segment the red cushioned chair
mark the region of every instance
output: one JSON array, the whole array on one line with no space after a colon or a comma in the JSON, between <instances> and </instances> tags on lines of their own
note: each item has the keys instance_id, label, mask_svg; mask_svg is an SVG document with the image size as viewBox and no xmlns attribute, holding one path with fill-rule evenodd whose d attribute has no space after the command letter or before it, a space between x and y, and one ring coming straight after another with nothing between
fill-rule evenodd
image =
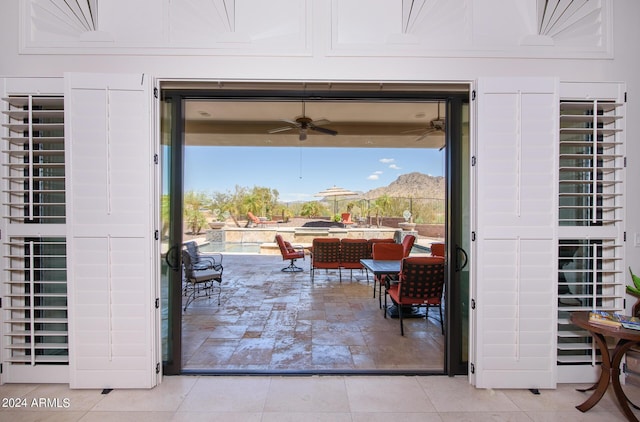
<instances>
[{"instance_id":1,"label":"red cushioned chair","mask_svg":"<svg viewBox=\"0 0 640 422\"><path fill-rule=\"evenodd\" d=\"M314 238L312 242L311 263L311 281L314 282L315 269L337 269L339 272L339 278L341 283L340 250L340 245L341 243L339 238Z\"/></svg>"},{"instance_id":2,"label":"red cushioned chair","mask_svg":"<svg viewBox=\"0 0 640 422\"><path fill-rule=\"evenodd\" d=\"M443 243L432 243L430 247L432 256L443 257L445 257L445 244Z\"/></svg>"},{"instance_id":3,"label":"red cushioned chair","mask_svg":"<svg viewBox=\"0 0 640 422\"><path fill-rule=\"evenodd\" d=\"M289 266L282 268L282 272L300 272L304 269L295 265L296 259L305 259L305 254L303 246L294 246L289 242L284 240L281 235L275 235L275 239L279 247L283 260L290 260Z\"/></svg>"},{"instance_id":4,"label":"red cushioned chair","mask_svg":"<svg viewBox=\"0 0 640 422\"><path fill-rule=\"evenodd\" d=\"M410 253L415 242L416 238L414 235L407 235L403 238L402 243L403 247L404 255L405 258L409 256Z\"/></svg>"},{"instance_id":5,"label":"red cushioned chair","mask_svg":"<svg viewBox=\"0 0 640 422\"><path fill-rule=\"evenodd\" d=\"M391 243L379 242L372 245L372 259L377 260L387 260L398 261L403 259L404 255L404 249L402 244L396 243ZM379 303L380 308L382 308L382 287L385 286L387 279L392 277L381 275L383 276L374 276L373 295L375 299L376 288L376 284L378 285Z\"/></svg>"},{"instance_id":6,"label":"red cushioned chair","mask_svg":"<svg viewBox=\"0 0 640 422\"><path fill-rule=\"evenodd\" d=\"M352 280L352 273L353 269L358 269L362 270L364 268L360 261L360 260L369 258L368 243L366 239L355 239L345 238L341 240L340 259L341 267L350 270L350 277ZM368 271L366 274L368 284Z\"/></svg>"},{"instance_id":7,"label":"red cushioned chair","mask_svg":"<svg viewBox=\"0 0 640 422\"><path fill-rule=\"evenodd\" d=\"M394 239L392 238L373 238L367 240L368 244L368 250L369 254L368 258L372 258L372 252L373 244L378 243L396 243Z\"/></svg>"},{"instance_id":8,"label":"red cushioned chair","mask_svg":"<svg viewBox=\"0 0 640 422\"><path fill-rule=\"evenodd\" d=\"M442 298L444 286L444 258L440 257L411 257L403 259L400 275L398 283L389 287L387 291L388 295L397 306L399 314L401 331L401 335L404 335L403 321L403 306L420 307L426 307L426 314L425 318L428 322L430 306L439 306L440 321L442 334L444 335L444 329L442 311ZM387 304L385 295L385 310Z\"/></svg>"}]
</instances>

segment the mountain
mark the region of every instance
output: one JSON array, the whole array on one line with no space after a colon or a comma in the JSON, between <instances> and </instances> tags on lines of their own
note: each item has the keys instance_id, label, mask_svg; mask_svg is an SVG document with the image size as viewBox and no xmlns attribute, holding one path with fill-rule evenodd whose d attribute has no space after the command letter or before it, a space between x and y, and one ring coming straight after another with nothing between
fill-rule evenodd
<instances>
[{"instance_id":1,"label":"mountain","mask_svg":"<svg viewBox=\"0 0 640 422\"><path fill-rule=\"evenodd\" d=\"M385 195L392 197L434 198L439 199L444 199L445 195L445 178L441 176L436 177L416 172L401 175L394 181L386 187L381 187L368 191L361 196L365 199L373 199Z\"/></svg>"}]
</instances>

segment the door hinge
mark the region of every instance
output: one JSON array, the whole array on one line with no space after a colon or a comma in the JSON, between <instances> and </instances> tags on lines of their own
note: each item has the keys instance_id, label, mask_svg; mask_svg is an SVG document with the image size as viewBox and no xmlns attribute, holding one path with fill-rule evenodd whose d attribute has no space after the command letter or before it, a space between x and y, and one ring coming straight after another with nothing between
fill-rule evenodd
<instances>
[{"instance_id":1,"label":"door hinge","mask_svg":"<svg viewBox=\"0 0 640 422\"><path fill-rule=\"evenodd\" d=\"M159 240L159 231L157 230L154 231L154 236L155 240Z\"/></svg>"},{"instance_id":2,"label":"door hinge","mask_svg":"<svg viewBox=\"0 0 640 422\"><path fill-rule=\"evenodd\" d=\"M626 168L627 166L627 157L624 157L623 160L623 167Z\"/></svg>"},{"instance_id":3,"label":"door hinge","mask_svg":"<svg viewBox=\"0 0 640 422\"><path fill-rule=\"evenodd\" d=\"M160 303L159 298L156 298L155 301L155 307L157 310L160 306Z\"/></svg>"},{"instance_id":4,"label":"door hinge","mask_svg":"<svg viewBox=\"0 0 640 422\"><path fill-rule=\"evenodd\" d=\"M472 96L472 101L476 99L476 92L474 89L472 92L471 98Z\"/></svg>"},{"instance_id":5,"label":"door hinge","mask_svg":"<svg viewBox=\"0 0 640 422\"><path fill-rule=\"evenodd\" d=\"M624 101L626 104L627 100L627 92L625 92L624 95Z\"/></svg>"},{"instance_id":6,"label":"door hinge","mask_svg":"<svg viewBox=\"0 0 640 422\"><path fill-rule=\"evenodd\" d=\"M153 92L154 98L156 98L157 100L158 96L158 88L156 87L154 87Z\"/></svg>"},{"instance_id":7,"label":"door hinge","mask_svg":"<svg viewBox=\"0 0 640 422\"><path fill-rule=\"evenodd\" d=\"M473 363L470 363L470 371L473 375L475 372L475 367Z\"/></svg>"},{"instance_id":8,"label":"door hinge","mask_svg":"<svg viewBox=\"0 0 640 422\"><path fill-rule=\"evenodd\" d=\"M471 233L471 241L475 241L476 239L476 233L477 232L473 231Z\"/></svg>"},{"instance_id":9,"label":"door hinge","mask_svg":"<svg viewBox=\"0 0 640 422\"><path fill-rule=\"evenodd\" d=\"M4 373L3 372L3 365L4 364L0 363L0 374Z\"/></svg>"},{"instance_id":10,"label":"door hinge","mask_svg":"<svg viewBox=\"0 0 640 422\"><path fill-rule=\"evenodd\" d=\"M471 309L475 309L476 308L476 304L475 299L471 299L470 306L471 304Z\"/></svg>"},{"instance_id":11,"label":"door hinge","mask_svg":"<svg viewBox=\"0 0 640 422\"><path fill-rule=\"evenodd\" d=\"M473 156L471 158L471 165L474 166L476 165L476 158L477 157Z\"/></svg>"},{"instance_id":12,"label":"door hinge","mask_svg":"<svg viewBox=\"0 0 640 422\"><path fill-rule=\"evenodd\" d=\"M154 164L158 164L159 162L159 158L158 154L154 154L154 159L153 157L154 163Z\"/></svg>"},{"instance_id":13,"label":"door hinge","mask_svg":"<svg viewBox=\"0 0 640 422\"><path fill-rule=\"evenodd\" d=\"M157 363L155 369L155 373L158 374L160 373L160 363Z\"/></svg>"}]
</instances>

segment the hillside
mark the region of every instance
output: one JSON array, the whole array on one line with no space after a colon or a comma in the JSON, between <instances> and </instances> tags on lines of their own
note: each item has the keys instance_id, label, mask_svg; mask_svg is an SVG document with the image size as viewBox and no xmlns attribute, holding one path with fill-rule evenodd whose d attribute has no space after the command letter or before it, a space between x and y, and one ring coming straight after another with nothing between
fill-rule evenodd
<instances>
[{"instance_id":1,"label":"hillside","mask_svg":"<svg viewBox=\"0 0 640 422\"><path fill-rule=\"evenodd\" d=\"M373 199L385 195L392 197L434 198L440 199L444 199L445 195L445 179L441 176L436 177L416 172L399 176L396 180L387 186L374 189L363 194L362 197L366 199Z\"/></svg>"}]
</instances>

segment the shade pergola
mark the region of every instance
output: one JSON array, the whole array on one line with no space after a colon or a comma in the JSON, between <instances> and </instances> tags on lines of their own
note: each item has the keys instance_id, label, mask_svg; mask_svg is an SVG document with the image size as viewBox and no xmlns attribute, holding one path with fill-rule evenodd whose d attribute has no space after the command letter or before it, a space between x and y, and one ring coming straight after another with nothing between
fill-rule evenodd
<instances>
[{"instance_id":1,"label":"shade pergola","mask_svg":"<svg viewBox=\"0 0 640 422\"><path fill-rule=\"evenodd\" d=\"M334 214L338 213L337 212L337 197L344 197L355 196L359 194L357 193L341 187L338 187L334 185L334 186L318 193L313 196L327 198L333 197L334 201Z\"/></svg>"}]
</instances>

